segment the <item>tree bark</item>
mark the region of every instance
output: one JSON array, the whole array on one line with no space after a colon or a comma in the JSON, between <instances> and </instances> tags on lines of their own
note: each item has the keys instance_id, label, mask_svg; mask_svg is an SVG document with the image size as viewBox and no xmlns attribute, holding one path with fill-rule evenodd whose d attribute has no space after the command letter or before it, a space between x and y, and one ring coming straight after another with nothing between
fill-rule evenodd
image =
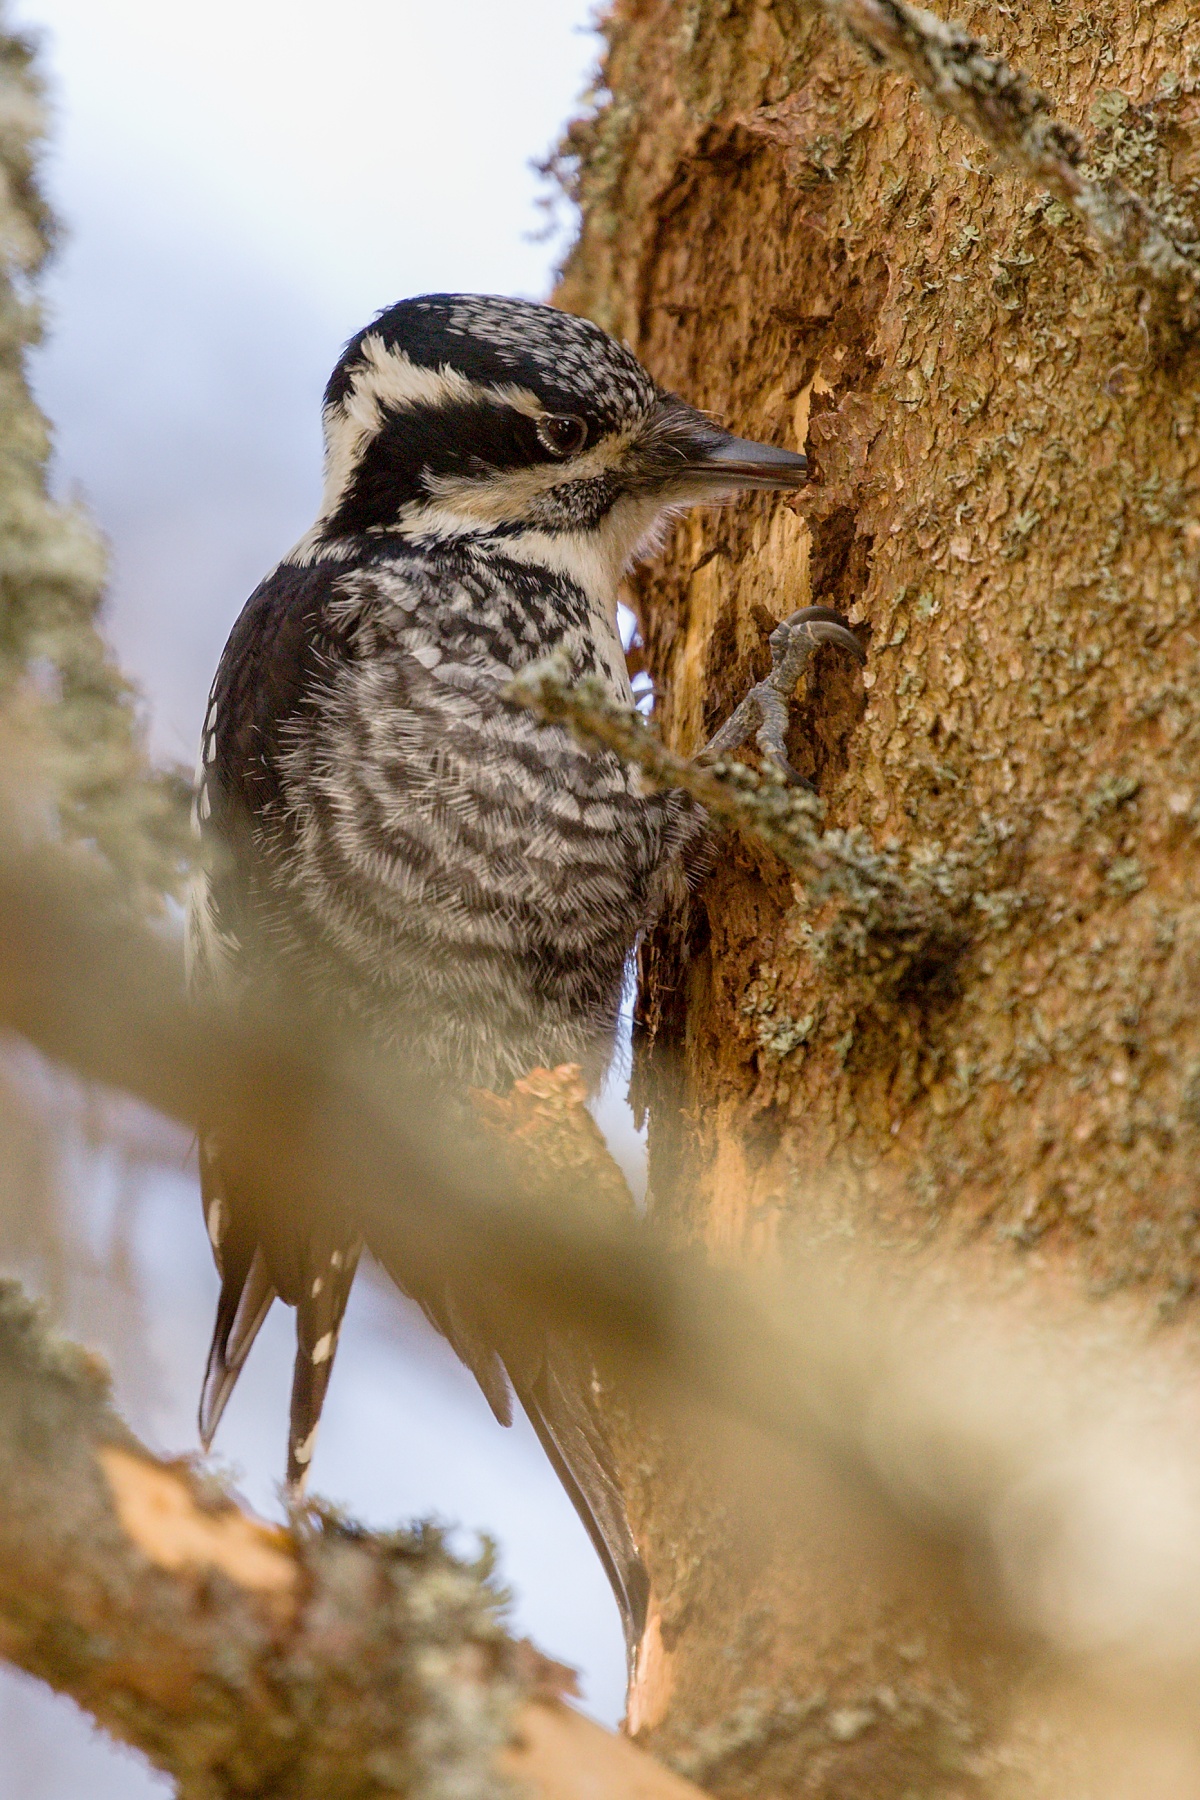
<instances>
[{"instance_id":1,"label":"tree bark","mask_svg":"<svg viewBox=\"0 0 1200 1800\"><path fill-rule=\"evenodd\" d=\"M966 8L962 22L1050 99L1046 109L998 79L1018 113L939 93L950 119L930 107L912 29L938 36L926 16L884 0L618 0L609 13L601 104L569 132L559 164L575 184L584 220L557 297L627 339L659 379L745 434L809 451L814 480L794 501L755 499L685 521L633 591L667 745L692 753L768 668L773 623L812 601L845 611L870 650L865 675L823 650L796 707L789 753L875 877L856 892L791 871L767 849L730 836L702 887L642 948L636 1098L650 1110L652 1215L723 1260L858 1238L882 1244L900 1285L925 1280L1035 1316L1060 1312L1083 1347L1116 1325L1163 1334L1181 1408L1197 1377L1200 1093L1200 637L1200 422L1190 280L1200 234L1200 50L1184 0ZM714 1470L720 1434L670 1432L628 1422L625 1466L657 1603L632 1715L651 1743L723 1794L888 1794L1059 1789L1029 1744L1050 1732L1044 1694L1000 1697L992 1647L929 1611L929 1593L841 1541L827 1514L777 1499L777 1530L736 1550ZM1059 172L1018 143L1016 117L1058 120ZM933 907L930 931L881 896L893 875ZM1167 280L1144 248L1155 230L1176 259ZM873 65L861 40L908 72Z\"/></svg>"}]
</instances>

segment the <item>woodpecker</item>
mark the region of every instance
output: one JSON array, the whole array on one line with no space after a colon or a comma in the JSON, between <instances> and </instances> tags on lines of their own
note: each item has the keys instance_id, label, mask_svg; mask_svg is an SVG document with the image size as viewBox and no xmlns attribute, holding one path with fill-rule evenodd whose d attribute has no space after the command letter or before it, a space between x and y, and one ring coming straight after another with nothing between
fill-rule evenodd
<instances>
[{"instance_id":1,"label":"woodpecker","mask_svg":"<svg viewBox=\"0 0 1200 1800\"><path fill-rule=\"evenodd\" d=\"M651 794L613 754L583 751L564 729L539 723L501 697L516 671L554 650L632 702L616 611L619 578L672 512L750 489L795 489L807 478L804 455L739 439L657 384L630 352L591 322L547 306L499 297L436 293L392 305L347 344L324 393L325 484L317 521L246 602L218 665L202 739L196 818L207 849L189 913L189 959L193 989L296 993L441 1077L449 1090L502 1089L533 1069L578 1062L594 1091L612 1055L626 965L705 822L681 793ZM279 1233L223 1171L219 1139L201 1133L203 1209L222 1286L199 1412L206 1449L258 1330L276 1296L297 1309L297 1344L288 1451L288 1483L300 1489L307 1469L360 1247L356 1234ZM578 1352L560 1344L519 1367L482 1334L465 1295L416 1296L474 1373L502 1424L516 1388L606 1567L632 1643L640 1636L648 1590ZM837 615L815 607L787 622L771 646L794 692L799 650L823 640L862 652ZM759 747L783 763L781 691L767 680L720 738L726 751L760 719Z\"/></svg>"}]
</instances>

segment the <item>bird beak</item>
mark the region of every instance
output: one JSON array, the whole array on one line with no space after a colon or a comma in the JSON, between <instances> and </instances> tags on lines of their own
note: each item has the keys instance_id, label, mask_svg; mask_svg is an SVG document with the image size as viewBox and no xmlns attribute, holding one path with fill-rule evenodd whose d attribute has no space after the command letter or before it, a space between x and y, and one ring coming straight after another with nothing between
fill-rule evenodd
<instances>
[{"instance_id":1,"label":"bird beak","mask_svg":"<svg viewBox=\"0 0 1200 1800\"><path fill-rule=\"evenodd\" d=\"M653 417L645 452L657 481L686 501L702 501L744 489L795 490L806 483L808 467L805 455L737 437L674 396L664 395Z\"/></svg>"},{"instance_id":2,"label":"bird beak","mask_svg":"<svg viewBox=\"0 0 1200 1800\"><path fill-rule=\"evenodd\" d=\"M695 480L717 492L739 489L759 489L768 490L797 489L806 483L808 471L807 456L749 440L724 435L721 440L689 462L687 471Z\"/></svg>"}]
</instances>

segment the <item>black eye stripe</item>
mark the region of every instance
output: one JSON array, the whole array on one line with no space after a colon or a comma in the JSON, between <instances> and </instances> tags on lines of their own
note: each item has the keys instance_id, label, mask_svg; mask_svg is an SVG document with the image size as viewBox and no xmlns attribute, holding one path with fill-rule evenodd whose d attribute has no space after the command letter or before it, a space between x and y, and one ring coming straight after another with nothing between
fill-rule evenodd
<instances>
[{"instance_id":1,"label":"black eye stripe","mask_svg":"<svg viewBox=\"0 0 1200 1800\"><path fill-rule=\"evenodd\" d=\"M582 443L595 442L602 432L600 421L567 414L544 415L536 420L515 408L481 401L448 406L396 409L364 448L349 484L327 528L331 533L355 533L395 525L403 505L428 499L430 478L445 476L487 477L488 472L543 465L572 453L571 445L562 450L547 442L542 432L551 419L566 422Z\"/></svg>"}]
</instances>

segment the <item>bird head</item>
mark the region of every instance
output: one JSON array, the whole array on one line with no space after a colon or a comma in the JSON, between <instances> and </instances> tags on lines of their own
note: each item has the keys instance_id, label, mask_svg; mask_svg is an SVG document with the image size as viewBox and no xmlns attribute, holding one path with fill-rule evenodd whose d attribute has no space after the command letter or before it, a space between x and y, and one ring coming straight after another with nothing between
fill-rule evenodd
<instances>
[{"instance_id":1,"label":"bird head","mask_svg":"<svg viewBox=\"0 0 1200 1800\"><path fill-rule=\"evenodd\" d=\"M386 309L346 346L325 394L326 479L321 514L311 542L327 552L364 537L397 535L416 542L466 540L574 574L590 588L611 588L663 515L745 489L795 489L807 478L805 456L737 438L700 412L659 387L628 349L591 322L548 306L500 297L430 294Z\"/></svg>"}]
</instances>

